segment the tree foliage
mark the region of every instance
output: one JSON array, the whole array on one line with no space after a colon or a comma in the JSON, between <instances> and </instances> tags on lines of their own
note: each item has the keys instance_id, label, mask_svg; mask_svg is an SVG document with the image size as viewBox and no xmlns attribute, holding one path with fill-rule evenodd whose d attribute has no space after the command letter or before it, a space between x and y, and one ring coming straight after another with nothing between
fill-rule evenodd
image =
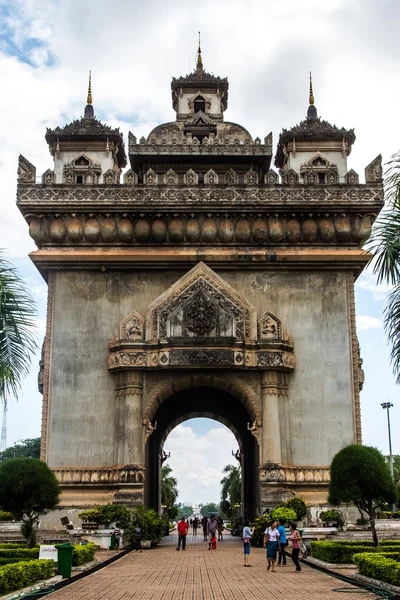
<instances>
[{"instance_id":1,"label":"tree foliage","mask_svg":"<svg viewBox=\"0 0 400 600\"><path fill-rule=\"evenodd\" d=\"M377 510L387 502L392 503L396 498L396 490L392 480L388 466L382 454L376 448L354 444L344 448L334 456L331 466L331 478L329 486L329 492L328 503L335 505L343 503L353 503L359 510L362 516L367 513L371 526L374 544L378 544L375 522Z\"/></svg>"},{"instance_id":2,"label":"tree foliage","mask_svg":"<svg viewBox=\"0 0 400 600\"><path fill-rule=\"evenodd\" d=\"M37 459L23 459L17 458L8 460L0 464L0 506L3 510L11 512L18 519L23 521L22 532L26 538L28 547L32 547L35 543L34 534L34 524L41 514L45 514L59 503L60 487L54 474L45 463Z\"/></svg>"},{"instance_id":3,"label":"tree foliage","mask_svg":"<svg viewBox=\"0 0 400 600\"><path fill-rule=\"evenodd\" d=\"M161 467L161 501L162 505L166 506L168 510L168 514L170 519L176 518L177 513L175 505L178 494L177 479L171 475L173 469L168 465L166 464Z\"/></svg>"},{"instance_id":4,"label":"tree foliage","mask_svg":"<svg viewBox=\"0 0 400 600\"><path fill-rule=\"evenodd\" d=\"M241 471L239 467L228 464L224 467L223 472L226 476L220 481L222 487L221 492L221 504L224 508L225 513L232 515L235 506L241 504ZM229 506L230 507L225 503L229 502Z\"/></svg>"},{"instance_id":5,"label":"tree foliage","mask_svg":"<svg viewBox=\"0 0 400 600\"><path fill-rule=\"evenodd\" d=\"M181 516L185 517L185 519L189 518L193 514L193 510L191 506L178 503L176 506L177 513L176 516L183 517Z\"/></svg>"},{"instance_id":6,"label":"tree foliage","mask_svg":"<svg viewBox=\"0 0 400 600\"><path fill-rule=\"evenodd\" d=\"M28 374L31 360L32 353L38 348L33 331L35 326L36 308L33 300L24 282L20 277L15 269L4 257L0 250L0 400L10 393L16 395L20 387L21 379Z\"/></svg>"},{"instance_id":7,"label":"tree foliage","mask_svg":"<svg viewBox=\"0 0 400 600\"><path fill-rule=\"evenodd\" d=\"M210 514L214 514L216 515L220 513L220 506L217 504L213 503L209 503L204 505L203 505L201 509L201 514L208 517L212 515Z\"/></svg>"},{"instance_id":8,"label":"tree foliage","mask_svg":"<svg viewBox=\"0 0 400 600\"><path fill-rule=\"evenodd\" d=\"M373 272L377 275L378 283L384 282L394 287L389 295L384 318L384 324L391 348L391 360L394 373L397 379L397 383L400 383L400 152L394 155L389 163L389 167L385 175L385 196L387 205L375 223L371 237L366 248L372 253Z\"/></svg>"},{"instance_id":9,"label":"tree foliage","mask_svg":"<svg viewBox=\"0 0 400 600\"><path fill-rule=\"evenodd\" d=\"M13 446L5 449L4 451L0 453L0 462L14 458L40 458L40 447L41 437L36 438L21 440Z\"/></svg>"}]
</instances>

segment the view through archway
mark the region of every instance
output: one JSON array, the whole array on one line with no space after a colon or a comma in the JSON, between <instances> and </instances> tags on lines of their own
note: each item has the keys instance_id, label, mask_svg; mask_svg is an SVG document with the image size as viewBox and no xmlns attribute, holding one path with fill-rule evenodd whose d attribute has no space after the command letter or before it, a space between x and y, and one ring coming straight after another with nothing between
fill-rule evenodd
<instances>
[{"instance_id":1,"label":"view through archway","mask_svg":"<svg viewBox=\"0 0 400 600\"><path fill-rule=\"evenodd\" d=\"M157 426L150 437L146 449L146 504L160 511L161 506L160 471L163 450L168 453L168 436L175 428L191 419L212 419L216 425L211 430L217 433L211 433L208 442L219 435L219 441L225 440L227 453L217 459L218 444L215 445L214 459L220 466L228 458L228 463L239 464L231 454L232 450L239 450L242 475L242 500L240 509L241 517L252 518L259 512L259 484L258 475L259 455L258 444L248 427L251 422L251 418L245 405L229 392L210 387L198 387L179 391L164 400L158 408L154 417ZM199 480L195 498L184 498L184 491L179 499L182 503L194 500L199 504L202 497L219 501L221 488L220 481L222 477L220 470L208 464L205 447L203 454L200 443L195 453L189 444L195 440L194 432L190 433L188 426L182 426L175 434L175 439L180 438L180 451L176 453L174 461L179 461L179 452L186 467L188 482L190 477L194 483ZM204 470L203 477L199 478L196 471L201 465ZM207 467L210 474L209 485L205 481ZM228 433L219 423L229 429L233 433Z\"/></svg>"}]
</instances>

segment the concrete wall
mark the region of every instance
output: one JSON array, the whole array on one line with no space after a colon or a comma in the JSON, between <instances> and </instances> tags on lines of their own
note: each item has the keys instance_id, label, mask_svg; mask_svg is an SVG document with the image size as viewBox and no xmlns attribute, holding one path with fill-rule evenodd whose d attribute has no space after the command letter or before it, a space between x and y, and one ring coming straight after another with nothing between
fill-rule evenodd
<instances>
[{"instance_id":1,"label":"concrete wall","mask_svg":"<svg viewBox=\"0 0 400 600\"><path fill-rule=\"evenodd\" d=\"M55 307L52 340L52 365L50 377L50 418L48 430L49 466L111 466L116 464L116 447L114 443L115 377L107 371L108 340L123 318L135 310L143 315L148 305L183 275L185 271L116 272L57 272L55 291ZM248 299L257 309L259 316L267 309L276 314L295 339L296 372L289 376L289 398L280 398L280 422L283 463L303 465L328 465L337 450L354 441L350 344L350 334L345 273L325 272L318 273L226 271L218 270L218 274Z\"/></svg>"}]
</instances>

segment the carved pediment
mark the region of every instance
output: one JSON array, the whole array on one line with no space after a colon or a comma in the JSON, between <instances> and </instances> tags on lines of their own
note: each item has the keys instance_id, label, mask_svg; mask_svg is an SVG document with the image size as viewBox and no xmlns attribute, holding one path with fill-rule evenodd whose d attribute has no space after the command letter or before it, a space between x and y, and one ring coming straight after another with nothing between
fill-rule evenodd
<instances>
[{"instance_id":1,"label":"carved pediment","mask_svg":"<svg viewBox=\"0 0 400 600\"><path fill-rule=\"evenodd\" d=\"M186 337L190 338L197 337L234 337L239 341L244 342L256 339L256 316L255 309L244 300L220 277L203 263L199 263L159 298L150 305L147 314L147 329L152 341L165 341L169 339Z\"/></svg>"}]
</instances>

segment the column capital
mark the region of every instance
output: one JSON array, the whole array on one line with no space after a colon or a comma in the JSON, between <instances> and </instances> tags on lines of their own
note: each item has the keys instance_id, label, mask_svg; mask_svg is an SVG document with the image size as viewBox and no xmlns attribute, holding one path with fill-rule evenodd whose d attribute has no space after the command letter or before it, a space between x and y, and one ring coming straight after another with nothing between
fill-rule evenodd
<instances>
[{"instance_id":1,"label":"column capital","mask_svg":"<svg viewBox=\"0 0 400 600\"><path fill-rule=\"evenodd\" d=\"M273 395L278 396L287 397L288 393L288 378L287 373L280 371L263 371L262 374L262 383L261 383L263 395Z\"/></svg>"}]
</instances>

